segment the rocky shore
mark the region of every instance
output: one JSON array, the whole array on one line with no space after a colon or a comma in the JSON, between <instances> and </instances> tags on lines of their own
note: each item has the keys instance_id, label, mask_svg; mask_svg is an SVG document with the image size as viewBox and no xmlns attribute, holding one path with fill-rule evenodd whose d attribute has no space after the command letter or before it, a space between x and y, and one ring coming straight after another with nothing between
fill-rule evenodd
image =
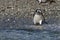
<instances>
[{"instance_id":1,"label":"rocky shore","mask_svg":"<svg viewBox=\"0 0 60 40\"><path fill-rule=\"evenodd\" d=\"M34 29L32 28L39 29L40 26L38 27L34 25L33 24L32 19L33 21L33 16L32 16L34 12L37 8L41 8L42 10L46 10L44 11L43 12L43 13L47 22L48 22L48 24L44 24L41 26L49 28L49 24L52 29L53 25L52 27L53 24L55 29L55 25L57 29L58 28L59 29L60 28L59 23L60 25L60 0L56 0L56 3L49 4L47 3L43 3L39 5L37 1L35 0L0 0L0 29L10 29L8 28L15 29L21 29L19 28L26 29L32 29L30 28ZM45 29L44 27L43 29ZM26 25L27 25L27 26L26 27Z\"/></svg>"}]
</instances>

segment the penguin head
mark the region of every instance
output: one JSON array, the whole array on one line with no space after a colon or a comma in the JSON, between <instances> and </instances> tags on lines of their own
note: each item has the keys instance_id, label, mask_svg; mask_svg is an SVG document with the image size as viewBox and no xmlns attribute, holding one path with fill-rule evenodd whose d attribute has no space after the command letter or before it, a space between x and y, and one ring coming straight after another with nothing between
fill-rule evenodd
<instances>
[{"instance_id":1,"label":"penguin head","mask_svg":"<svg viewBox=\"0 0 60 40\"><path fill-rule=\"evenodd\" d=\"M36 11L36 14L41 15L42 14L42 10L40 9L36 9L35 13Z\"/></svg>"}]
</instances>

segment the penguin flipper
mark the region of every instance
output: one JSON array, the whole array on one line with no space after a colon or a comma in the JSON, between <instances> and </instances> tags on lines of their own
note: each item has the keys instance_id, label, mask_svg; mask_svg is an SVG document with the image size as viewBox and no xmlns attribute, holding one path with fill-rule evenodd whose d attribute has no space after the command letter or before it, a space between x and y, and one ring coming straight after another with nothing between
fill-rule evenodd
<instances>
[{"instance_id":1,"label":"penguin flipper","mask_svg":"<svg viewBox=\"0 0 60 40\"><path fill-rule=\"evenodd\" d=\"M42 24L49 24L45 21L42 21Z\"/></svg>"}]
</instances>

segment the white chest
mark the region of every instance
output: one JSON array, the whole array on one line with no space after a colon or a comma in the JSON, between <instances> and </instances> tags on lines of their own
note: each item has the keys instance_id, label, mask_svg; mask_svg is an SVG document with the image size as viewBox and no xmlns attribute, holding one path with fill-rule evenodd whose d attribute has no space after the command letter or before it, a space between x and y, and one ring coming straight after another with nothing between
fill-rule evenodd
<instances>
[{"instance_id":1,"label":"white chest","mask_svg":"<svg viewBox=\"0 0 60 40\"><path fill-rule=\"evenodd\" d=\"M33 20L35 25L37 23L42 24L43 19L42 16L43 15L35 15L34 18L35 19Z\"/></svg>"},{"instance_id":2,"label":"white chest","mask_svg":"<svg viewBox=\"0 0 60 40\"><path fill-rule=\"evenodd\" d=\"M35 15L34 18L35 21L43 20L43 19L42 15Z\"/></svg>"}]
</instances>

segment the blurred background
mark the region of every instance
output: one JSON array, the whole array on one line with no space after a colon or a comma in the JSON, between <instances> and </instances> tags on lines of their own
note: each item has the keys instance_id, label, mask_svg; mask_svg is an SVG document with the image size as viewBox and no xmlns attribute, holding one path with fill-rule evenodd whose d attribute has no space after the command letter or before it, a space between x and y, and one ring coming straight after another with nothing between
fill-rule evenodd
<instances>
[{"instance_id":1,"label":"blurred background","mask_svg":"<svg viewBox=\"0 0 60 40\"><path fill-rule=\"evenodd\" d=\"M0 40L60 40L60 0L54 0L57 2L55 3L50 4L48 3L43 3L39 5L39 3L35 0L0 0ZM44 24L41 26L38 25L38 26L33 25L33 16L34 12L37 8L41 8L43 12L45 18L48 23L49 24ZM19 30L22 29L24 30Z\"/></svg>"}]
</instances>

